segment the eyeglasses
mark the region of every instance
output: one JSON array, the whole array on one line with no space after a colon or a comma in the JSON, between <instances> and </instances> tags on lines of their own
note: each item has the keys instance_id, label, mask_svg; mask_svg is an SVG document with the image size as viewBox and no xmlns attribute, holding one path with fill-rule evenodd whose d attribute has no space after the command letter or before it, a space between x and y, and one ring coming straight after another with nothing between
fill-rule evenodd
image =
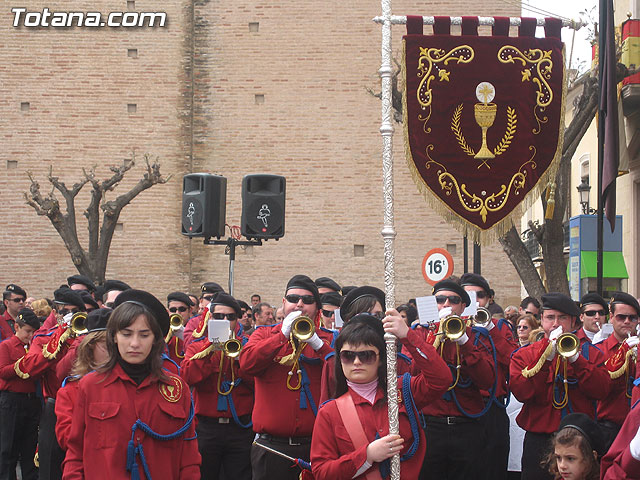
<instances>
[{"instance_id":1,"label":"eyeglasses","mask_svg":"<svg viewBox=\"0 0 640 480\"><path fill-rule=\"evenodd\" d=\"M455 305L456 305L460 304L462 300L460 296L454 295L447 296L443 295L436 295L436 302L439 304L444 304L448 299L450 304Z\"/></svg>"},{"instance_id":2,"label":"eyeglasses","mask_svg":"<svg viewBox=\"0 0 640 480\"><path fill-rule=\"evenodd\" d=\"M476 291L476 298L478 299L482 299L487 298L488 294L484 291Z\"/></svg>"},{"instance_id":3,"label":"eyeglasses","mask_svg":"<svg viewBox=\"0 0 640 480\"><path fill-rule=\"evenodd\" d=\"M597 314L601 316L605 316L606 314L605 310L589 310L591 311L587 311L583 312L583 314L589 317L592 317L596 315Z\"/></svg>"},{"instance_id":4,"label":"eyeglasses","mask_svg":"<svg viewBox=\"0 0 640 480\"><path fill-rule=\"evenodd\" d=\"M17 303L21 303L25 302L25 298L19 297L21 298L16 298L8 299L9 301Z\"/></svg>"},{"instance_id":5,"label":"eyeglasses","mask_svg":"<svg viewBox=\"0 0 640 480\"><path fill-rule=\"evenodd\" d=\"M202 297L204 300L211 302L215 296L216 295L206 295Z\"/></svg>"},{"instance_id":6,"label":"eyeglasses","mask_svg":"<svg viewBox=\"0 0 640 480\"><path fill-rule=\"evenodd\" d=\"M73 314L78 312L80 310L76 309L68 309L64 308L66 309L61 309L58 313L64 317L65 316L70 313Z\"/></svg>"},{"instance_id":7,"label":"eyeglasses","mask_svg":"<svg viewBox=\"0 0 640 480\"><path fill-rule=\"evenodd\" d=\"M352 364L357 357L362 364L368 365L373 364L376 360L379 354L372 350L355 351L341 350L340 353L340 359L342 363L347 364Z\"/></svg>"},{"instance_id":8,"label":"eyeglasses","mask_svg":"<svg viewBox=\"0 0 640 480\"><path fill-rule=\"evenodd\" d=\"M335 315L335 311L331 310L328 310L322 309L322 315L328 318L333 316Z\"/></svg>"},{"instance_id":9,"label":"eyeglasses","mask_svg":"<svg viewBox=\"0 0 640 480\"><path fill-rule=\"evenodd\" d=\"M527 325L521 325L517 326L517 329L527 329L531 328Z\"/></svg>"},{"instance_id":10,"label":"eyeglasses","mask_svg":"<svg viewBox=\"0 0 640 480\"><path fill-rule=\"evenodd\" d=\"M383 312L367 312L371 315L379 319L380 320L384 318L385 317L385 313Z\"/></svg>"},{"instance_id":11,"label":"eyeglasses","mask_svg":"<svg viewBox=\"0 0 640 480\"><path fill-rule=\"evenodd\" d=\"M217 320L222 320L226 318L227 320L232 321L236 320L238 316L234 313L212 313L212 317Z\"/></svg>"},{"instance_id":12,"label":"eyeglasses","mask_svg":"<svg viewBox=\"0 0 640 480\"><path fill-rule=\"evenodd\" d=\"M534 313L529 311L525 311L525 313L530 315L535 316L533 317L537 319L539 318L539 314Z\"/></svg>"},{"instance_id":13,"label":"eyeglasses","mask_svg":"<svg viewBox=\"0 0 640 480\"><path fill-rule=\"evenodd\" d=\"M638 320L638 315L630 314L615 314L616 321L617 320L624 322L628 319L632 322L634 322Z\"/></svg>"},{"instance_id":14,"label":"eyeglasses","mask_svg":"<svg viewBox=\"0 0 640 480\"><path fill-rule=\"evenodd\" d=\"M308 305L315 303L315 297L312 295L304 295L290 294L285 296L286 301L290 303L297 304L301 299L303 303L303 304Z\"/></svg>"},{"instance_id":15,"label":"eyeglasses","mask_svg":"<svg viewBox=\"0 0 640 480\"><path fill-rule=\"evenodd\" d=\"M178 312L182 313L188 310L188 308L183 306L179 306L181 307L170 307L169 310L170 313L174 313Z\"/></svg>"}]
</instances>

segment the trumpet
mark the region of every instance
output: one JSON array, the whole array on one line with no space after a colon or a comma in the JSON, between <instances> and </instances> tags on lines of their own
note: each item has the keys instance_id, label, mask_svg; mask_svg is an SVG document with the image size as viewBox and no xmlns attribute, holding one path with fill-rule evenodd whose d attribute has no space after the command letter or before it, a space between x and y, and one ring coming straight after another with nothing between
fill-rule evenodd
<instances>
[{"instance_id":1,"label":"trumpet","mask_svg":"<svg viewBox=\"0 0 640 480\"><path fill-rule=\"evenodd\" d=\"M233 363L234 359L239 356L243 348L240 340L236 339L235 332L232 331L231 337L223 343L221 349L223 353L220 357L219 369L217 383L217 390L220 395L225 396L230 394L235 385L235 373ZM227 356L230 360L231 379L227 391L223 390L222 380L224 360ZM215 350L219 350L217 344L215 344Z\"/></svg>"},{"instance_id":2,"label":"trumpet","mask_svg":"<svg viewBox=\"0 0 640 480\"><path fill-rule=\"evenodd\" d=\"M230 358L235 358L239 356L242 350L242 344L239 340L235 338L235 334L229 340L225 341L223 345L222 350L225 355Z\"/></svg>"},{"instance_id":3,"label":"trumpet","mask_svg":"<svg viewBox=\"0 0 640 480\"><path fill-rule=\"evenodd\" d=\"M77 336L85 334L88 332L87 325L87 314L84 312L76 312L72 317L70 321L70 327L73 334Z\"/></svg>"},{"instance_id":4,"label":"trumpet","mask_svg":"<svg viewBox=\"0 0 640 480\"><path fill-rule=\"evenodd\" d=\"M482 327L486 328L492 320L492 316L491 312L487 309L483 307L478 307L477 312L472 321L474 326Z\"/></svg>"},{"instance_id":5,"label":"trumpet","mask_svg":"<svg viewBox=\"0 0 640 480\"><path fill-rule=\"evenodd\" d=\"M303 342L309 339L314 335L315 331L315 326L313 322L309 317L305 316L300 316L294 320L291 328L291 332L294 338L295 338L299 341Z\"/></svg>"},{"instance_id":6,"label":"trumpet","mask_svg":"<svg viewBox=\"0 0 640 480\"><path fill-rule=\"evenodd\" d=\"M559 355L565 358L569 358L575 355L579 350L580 342L577 336L571 333L564 333L558 337L556 341L556 345L557 351Z\"/></svg>"},{"instance_id":7,"label":"trumpet","mask_svg":"<svg viewBox=\"0 0 640 480\"><path fill-rule=\"evenodd\" d=\"M165 342L168 343L172 337L183 325L183 320L180 314L175 313L171 315L169 320L170 324L170 328L165 338Z\"/></svg>"},{"instance_id":8,"label":"trumpet","mask_svg":"<svg viewBox=\"0 0 640 480\"><path fill-rule=\"evenodd\" d=\"M454 315L450 315L443 320L442 325L442 331L446 337L450 340L455 340L459 338L465 333L466 329L466 323L463 319L458 316Z\"/></svg>"},{"instance_id":9,"label":"trumpet","mask_svg":"<svg viewBox=\"0 0 640 480\"><path fill-rule=\"evenodd\" d=\"M288 374L286 383L289 390L295 391L300 389L302 385L302 379L301 372L299 368L299 359L302 352L306 345L305 341L309 340L315 333L315 325L312 319L307 316L301 315L294 320L291 327L290 341L293 348L293 352L291 355L291 363L292 367ZM291 380L294 374L297 375L298 381L296 385L291 385Z\"/></svg>"}]
</instances>

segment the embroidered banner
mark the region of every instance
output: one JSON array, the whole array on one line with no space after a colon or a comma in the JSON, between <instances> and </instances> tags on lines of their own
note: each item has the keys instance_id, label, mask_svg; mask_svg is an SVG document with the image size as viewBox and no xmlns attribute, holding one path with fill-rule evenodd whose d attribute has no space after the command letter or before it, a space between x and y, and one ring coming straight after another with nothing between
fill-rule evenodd
<instances>
[{"instance_id":1,"label":"embroidered banner","mask_svg":"<svg viewBox=\"0 0 640 480\"><path fill-rule=\"evenodd\" d=\"M404 119L407 160L415 182L429 203L448 221L478 243L489 243L505 233L531 203L537 199L555 173L561 155L564 126L565 71L559 21L547 19L546 38L534 38L535 19L523 19L519 37L508 37L508 19L497 18L492 36L477 36L477 17L463 17L462 35L449 35L449 17L437 17L433 35L422 35L422 17L408 17L408 33L404 38Z\"/></svg>"}]
</instances>

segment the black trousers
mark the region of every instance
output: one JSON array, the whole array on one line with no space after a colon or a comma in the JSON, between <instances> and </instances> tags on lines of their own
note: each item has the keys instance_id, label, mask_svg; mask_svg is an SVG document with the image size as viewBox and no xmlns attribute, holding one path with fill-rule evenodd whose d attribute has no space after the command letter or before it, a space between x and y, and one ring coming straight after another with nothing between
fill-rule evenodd
<instances>
[{"instance_id":1,"label":"black trousers","mask_svg":"<svg viewBox=\"0 0 640 480\"><path fill-rule=\"evenodd\" d=\"M522 461L522 471L521 480L553 480L553 476L540 464L550 451L551 447L550 441L553 434L534 433L527 431L524 438Z\"/></svg>"},{"instance_id":2,"label":"black trousers","mask_svg":"<svg viewBox=\"0 0 640 480\"><path fill-rule=\"evenodd\" d=\"M599 420L597 423L601 430L604 438L605 452L608 451L613 442L617 436L622 426L609 421L603 420Z\"/></svg>"},{"instance_id":3,"label":"black trousers","mask_svg":"<svg viewBox=\"0 0 640 480\"><path fill-rule=\"evenodd\" d=\"M0 391L0 480L14 480L16 476L16 466L19 461L23 480L34 480L38 478L38 470L33 462L36 449L38 434L38 424L40 419L41 401L33 394Z\"/></svg>"},{"instance_id":4,"label":"black trousers","mask_svg":"<svg viewBox=\"0 0 640 480\"><path fill-rule=\"evenodd\" d=\"M482 459L483 447L485 440L484 427L476 420L464 419L464 423L448 424L441 421L436 422L431 421L427 418L425 431L426 439L426 452L420 475L420 480L468 480L480 477L479 466ZM441 417L445 422L447 417Z\"/></svg>"},{"instance_id":5,"label":"black trousers","mask_svg":"<svg viewBox=\"0 0 640 480\"><path fill-rule=\"evenodd\" d=\"M290 460L283 458L260 447L254 444L251 449L251 461L253 474L252 480L299 480L300 468L295 466ZM309 463L311 442L310 437L307 439L293 439L293 440L278 438L264 438L264 435L257 439L258 442L287 455L295 459L300 458ZM301 443L298 445L292 445L289 443Z\"/></svg>"},{"instance_id":6,"label":"black trousers","mask_svg":"<svg viewBox=\"0 0 640 480\"><path fill-rule=\"evenodd\" d=\"M250 428L243 428L237 425L232 419L227 423L219 423L217 418L202 416L198 415L196 427L198 446L202 459L200 470L202 480L251 480L251 447L255 432ZM241 422L245 425L251 419L242 417Z\"/></svg>"},{"instance_id":7,"label":"black trousers","mask_svg":"<svg viewBox=\"0 0 640 480\"><path fill-rule=\"evenodd\" d=\"M510 424L506 409L500 407L493 402L491 407L478 421L483 425L486 442L484 445L483 463L481 468L482 472L478 472L480 477L489 480L507 480L507 474L510 445L509 428Z\"/></svg>"},{"instance_id":8,"label":"black trousers","mask_svg":"<svg viewBox=\"0 0 640 480\"><path fill-rule=\"evenodd\" d=\"M55 411L55 400L50 398L46 401L40 424L38 440L39 474L40 480L60 480L62 477L62 463L65 457L65 453L61 448L58 443L55 433L56 416Z\"/></svg>"}]
</instances>

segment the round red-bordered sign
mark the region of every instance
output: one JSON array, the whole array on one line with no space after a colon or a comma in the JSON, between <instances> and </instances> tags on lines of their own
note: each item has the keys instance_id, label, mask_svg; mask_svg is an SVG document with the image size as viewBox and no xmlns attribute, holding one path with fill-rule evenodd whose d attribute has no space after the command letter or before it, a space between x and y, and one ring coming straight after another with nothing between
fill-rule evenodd
<instances>
[{"instance_id":1,"label":"round red-bordered sign","mask_svg":"<svg viewBox=\"0 0 640 480\"><path fill-rule=\"evenodd\" d=\"M452 275L454 268L453 258L447 250L440 248L434 248L427 253L424 258L422 264L422 274L427 283L434 285L438 282Z\"/></svg>"}]
</instances>

